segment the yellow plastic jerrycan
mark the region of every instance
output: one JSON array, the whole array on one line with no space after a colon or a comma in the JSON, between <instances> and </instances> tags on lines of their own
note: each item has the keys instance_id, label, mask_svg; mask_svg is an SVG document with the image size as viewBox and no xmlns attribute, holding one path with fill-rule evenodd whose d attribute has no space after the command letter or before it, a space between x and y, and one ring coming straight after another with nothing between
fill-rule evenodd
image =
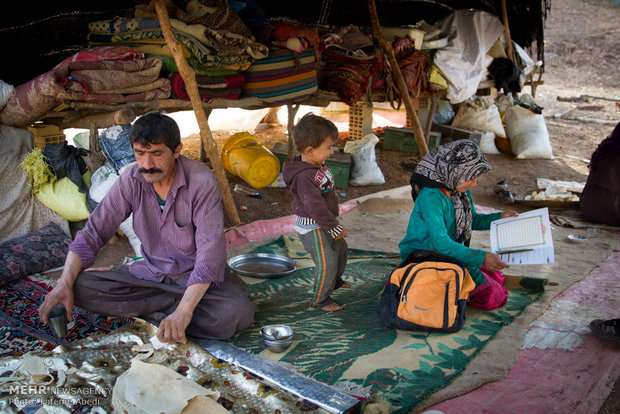
<instances>
[{"instance_id":1,"label":"yellow plastic jerrycan","mask_svg":"<svg viewBox=\"0 0 620 414\"><path fill-rule=\"evenodd\" d=\"M280 169L280 163L277 157L251 134L247 132L240 132L229 137L225 142L222 150L221 159L224 168L230 173L239 177L255 188L262 188L267 186L273 182L278 176Z\"/></svg>"}]
</instances>

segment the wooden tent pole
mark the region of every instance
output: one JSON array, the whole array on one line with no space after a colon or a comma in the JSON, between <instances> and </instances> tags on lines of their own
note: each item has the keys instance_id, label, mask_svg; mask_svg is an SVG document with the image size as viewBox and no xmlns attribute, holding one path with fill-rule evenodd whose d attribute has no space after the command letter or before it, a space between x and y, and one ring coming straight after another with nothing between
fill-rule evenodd
<instances>
[{"instance_id":1,"label":"wooden tent pole","mask_svg":"<svg viewBox=\"0 0 620 414\"><path fill-rule=\"evenodd\" d=\"M507 46L506 51L509 59L514 62L514 58L511 38L508 19L507 10L506 0L502 0L502 12L503 22L505 29L505 33Z\"/></svg>"},{"instance_id":2,"label":"wooden tent pole","mask_svg":"<svg viewBox=\"0 0 620 414\"><path fill-rule=\"evenodd\" d=\"M199 127L202 144L206 150L222 192L224 206L232 225L236 226L241 223L236 208L219 154L217 144L214 140L208 123L208 119L202 104L198 90L195 73L186 60L182 53L180 45L173 33L165 3L165 0L155 0L154 4L158 19L167 45L172 52L176 64L180 74L185 84Z\"/></svg>"},{"instance_id":3,"label":"wooden tent pole","mask_svg":"<svg viewBox=\"0 0 620 414\"><path fill-rule=\"evenodd\" d=\"M104 155L100 149L98 140L99 136L98 131L98 126L95 122L91 122L89 128L89 152L90 170L92 175L99 167L105 164L106 159Z\"/></svg>"},{"instance_id":4,"label":"wooden tent pole","mask_svg":"<svg viewBox=\"0 0 620 414\"><path fill-rule=\"evenodd\" d=\"M383 48L392 66L393 76L396 80L399 91L405 105L410 122L414 130L414 137L420 151L421 158L428 153L428 148L419 118L415 110L409 93L393 51L391 44L387 41L382 31L379 21L376 9L376 5L374 0L368 0L370 16L375 37L379 42Z\"/></svg>"},{"instance_id":5,"label":"wooden tent pole","mask_svg":"<svg viewBox=\"0 0 620 414\"><path fill-rule=\"evenodd\" d=\"M208 157L206 153L205 146L201 139L200 149L200 153L199 158L201 162L206 162ZM206 118L208 119L213 111L210 109L204 109Z\"/></svg>"},{"instance_id":6,"label":"wooden tent pole","mask_svg":"<svg viewBox=\"0 0 620 414\"><path fill-rule=\"evenodd\" d=\"M295 146L292 132L292 128L294 125L294 120L299 108L300 108L300 104L296 104L288 103L287 106L287 112L288 116L287 120L288 144L287 161L291 161L293 159Z\"/></svg>"}]
</instances>

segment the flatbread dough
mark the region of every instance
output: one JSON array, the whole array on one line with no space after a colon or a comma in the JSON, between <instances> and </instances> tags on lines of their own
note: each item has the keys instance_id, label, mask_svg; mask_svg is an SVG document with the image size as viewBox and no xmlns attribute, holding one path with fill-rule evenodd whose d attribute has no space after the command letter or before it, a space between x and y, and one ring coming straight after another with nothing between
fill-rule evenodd
<instances>
[{"instance_id":1,"label":"flatbread dough","mask_svg":"<svg viewBox=\"0 0 620 414\"><path fill-rule=\"evenodd\" d=\"M157 364L145 363L139 360L133 360L130 368L118 377L113 388L112 403L115 412L131 414L182 414L205 413L229 413L226 409L216 402L219 397L219 392L207 389L201 386L170 368Z\"/></svg>"}]
</instances>

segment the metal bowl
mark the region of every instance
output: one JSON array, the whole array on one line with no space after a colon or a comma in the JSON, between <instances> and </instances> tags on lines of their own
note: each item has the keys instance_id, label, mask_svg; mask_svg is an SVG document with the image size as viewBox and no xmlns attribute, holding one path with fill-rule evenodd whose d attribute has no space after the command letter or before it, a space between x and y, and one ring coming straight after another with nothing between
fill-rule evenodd
<instances>
[{"instance_id":1,"label":"metal bowl","mask_svg":"<svg viewBox=\"0 0 620 414\"><path fill-rule=\"evenodd\" d=\"M263 338L263 341L268 350L275 353L280 353L289 348L293 341L294 335L294 330L290 327L286 325L266 325L261 330L261 334Z\"/></svg>"},{"instance_id":2,"label":"metal bowl","mask_svg":"<svg viewBox=\"0 0 620 414\"><path fill-rule=\"evenodd\" d=\"M584 235L579 235L571 234L567 236L568 240L574 243L580 243L585 241L589 238L588 237Z\"/></svg>"},{"instance_id":3,"label":"metal bowl","mask_svg":"<svg viewBox=\"0 0 620 414\"><path fill-rule=\"evenodd\" d=\"M256 253L254 254L242 254L229 259L227 264L231 271L239 275L261 278L278 278L292 274L296 270L297 266L295 261L288 257L280 255L268 253Z\"/></svg>"}]
</instances>

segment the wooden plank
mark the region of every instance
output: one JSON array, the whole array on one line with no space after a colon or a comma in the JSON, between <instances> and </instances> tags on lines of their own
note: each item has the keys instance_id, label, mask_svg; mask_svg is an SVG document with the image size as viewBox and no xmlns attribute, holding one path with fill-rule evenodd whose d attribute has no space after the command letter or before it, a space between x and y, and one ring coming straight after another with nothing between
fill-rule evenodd
<instances>
[{"instance_id":1,"label":"wooden plank","mask_svg":"<svg viewBox=\"0 0 620 414\"><path fill-rule=\"evenodd\" d=\"M420 154L422 157L428 153L428 148L422 127L416 112L413 108L412 100L405 83L397 61L395 57L393 49L390 43L386 39L381 28L377 13L375 0L368 0L368 5L374 34L376 39L383 48L390 62L395 80L397 81L398 88L406 108L409 119L414 130L416 142L420 150Z\"/></svg>"},{"instance_id":2,"label":"wooden plank","mask_svg":"<svg viewBox=\"0 0 620 414\"><path fill-rule=\"evenodd\" d=\"M184 57L180 45L173 32L166 7L165 0L155 0L154 4L156 12L166 43L171 51L180 74L185 83L187 92L199 126L202 144L206 150L214 172L219 183L222 193L224 206L230 221L233 226L237 226L241 223L219 154L217 144L213 138L208 122L208 118L202 103L198 90L195 73Z\"/></svg>"}]
</instances>

